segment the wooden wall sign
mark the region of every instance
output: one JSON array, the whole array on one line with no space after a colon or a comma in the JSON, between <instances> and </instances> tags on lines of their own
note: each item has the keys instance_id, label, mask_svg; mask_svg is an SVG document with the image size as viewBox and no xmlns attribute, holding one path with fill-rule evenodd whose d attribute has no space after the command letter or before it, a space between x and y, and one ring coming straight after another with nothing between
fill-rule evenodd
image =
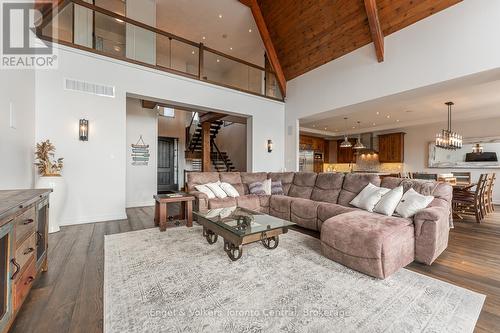
<instances>
[{"instance_id":1,"label":"wooden wall sign","mask_svg":"<svg viewBox=\"0 0 500 333\"><path fill-rule=\"evenodd\" d=\"M136 144L131 144L131 149L132 165L135 166L148 166L150 157L149 146L149 145L144 142L142 135L140 135L140 137Z\"/></svg>"}]
</instances>

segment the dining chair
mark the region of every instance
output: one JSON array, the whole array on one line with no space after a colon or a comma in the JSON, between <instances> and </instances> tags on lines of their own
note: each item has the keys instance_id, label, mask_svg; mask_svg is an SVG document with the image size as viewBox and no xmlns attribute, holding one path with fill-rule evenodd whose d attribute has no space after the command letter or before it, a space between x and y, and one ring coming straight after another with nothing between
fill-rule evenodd
<instances>
[{"instance_id":1,"label":"dining chair","mask_svg":"<svg viewBox=\"0 0 500 333\"><path fill-rule=\"evenodd\" d=\"M488 178L488 174L481 174L478 183L474 186L463 188L456 188L453 193L452 206L454 215L462 219L463 219L462 215L471 215L475 217L477 223L481 223L484 219L486 215L486 209L484 197L487 190ZM470 190L471 187L476 187L475 191Z\"/></svg>"},{"instance_id":2,"label":"dining chair","mask_svg":"<svg viewBox=\"0 0 500 333\"><path fill-rule=\"evenodd\" d=\"M493 191L496 178L496 174L494 173L490 173L492 174L488 174L488 180L485 193L485 209L487 213L493 213L494 211L493 196Z\"/></svg>"}]
</instances>

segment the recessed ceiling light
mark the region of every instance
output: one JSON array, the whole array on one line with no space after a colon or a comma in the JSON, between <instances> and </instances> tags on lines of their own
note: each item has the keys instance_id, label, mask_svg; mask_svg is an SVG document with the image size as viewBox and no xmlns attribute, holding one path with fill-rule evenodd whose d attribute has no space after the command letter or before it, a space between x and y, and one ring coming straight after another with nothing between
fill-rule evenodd
<instances>
[{"instance_id":1,"label":"recessed ceiling light","mask_svg":"<svg viewBox=\"0 0 500 333\"><path fill-rule=\"evenodd\" d=\"M204 36L201 38L204 40L207 38Z\"/></svg>"},{"instance_id":2,"label":"recessed ceiling light","mask_svg":"<svg viewBox=\"0 0 500 333\"><path fill-rule=\"evenodd\" d=\"M251 33L252 31L252 29L249 29L248 32Z\"/></svg>"},{"instance_id":3,"label":"recessed ceiling light","mask_svg":"<svg viewBox=\"0 0 500 333\"><path fill-rule=\"evenodd\" d=\"M371 124L374 126L377 124L375 123Z\"/></svg>"},{"instance_id":4,"label":"recessed ceiling light","mask_svg":"<svg viewBox=\"0 0 500 333\"><path fill-rule=\"evenodd\" d=\"M381 112L376 112L377 115L381 114L379 113Z\"/></svg>"},{"instance_id":5,"label":"recessed ceiling light","mask_svg":"<svg viewBox=\"0 0 500 333\"><path fill-rule=\"evenodd\" d=\"M215 60L217 61L218 64L220 61L220 59Z\"/></svg>"},{"instance_id":6,"label":"recessed ceiling light","mask_svg":"<svg viewBox=\"0 0 500 333\"><path fill-rule=\"evenodd\" d=\"M356 127L357 126L353 126L352 129L355 129Z\"/></svg>"},{"instance_id":7,"label":"recessed ceiling light","mask_svg":"<svg viewBox=\"0 0 500 333\"><path fill-rule=\"evenodd\" d=\"M396 122L400 122L399 118L397 121L396 119Z\"/></svg>"},{"instance_id":8,"label":"recessed ceiling light","mask_svg":"<svg viewBox=\"0 0 500 333\"><path fill-rule=\"evenodd\" d=\"M228 49L233 50L233 48L231 47Z\"/></svg>"},{"instance_id":9,"label":"recessed ceiling light","mask_svg":"<svg viewBox=\"0 0 500 333\"><path fill-rule=\"evenodd\" d=\"M327 130L327 127L325 127L324 130Z\"/></svg>"},{"instance_id":10,"label":"recessed ceiling light","mask_svg":"<svg viewBox=\"0 0 500 333\"><path fill-rule=\"evenodd\" d=\"M386 118L389 119L390 119L390 115L387 115Z\"/></svg>"},{"instance_id":11,"label":"recessed ceiling light","mask_svg":"<svg viewBox=\"0 0 500 333\"><path fill-rule=\"evenodd\" d=\"M221 19L223 17L222 14L220 14L217 16Z\"/></svg>"}]
</instances>

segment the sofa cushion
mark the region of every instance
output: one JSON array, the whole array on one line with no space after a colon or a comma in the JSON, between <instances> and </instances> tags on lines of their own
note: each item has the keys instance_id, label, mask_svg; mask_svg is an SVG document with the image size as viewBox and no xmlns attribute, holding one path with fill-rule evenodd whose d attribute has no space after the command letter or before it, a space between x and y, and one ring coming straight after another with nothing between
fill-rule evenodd
<instances>
[{"instance_id":1,"label":"sofa cushion","mask_svg":"<svg viewBox=\"0 0 500 333\"><path fill-rule=\"evenodd\" d=\"M342 187L339 196L337 203L345 206L349 206L349 202L353 200L366 186L370 183L376 186L380 186L380 177L375 174L362 174L353 173L345 175Z\"/></svg>"},{"instance_id":2,"label":"sofa cushion","mask_svg":"<svg viewBox=\"0 0 500 333\"><path fill-rule=\"evenodd\" d=\"M397 235L404 234L410 227L413 236L413 224L412 220L398 217L390 217L364 211L356 211L336 216L324 222L322 229L321 239L329 245L340 251L348 254L354 256L366 258L375 258L380 259L383 254L384 245L387 240L392 240L397 241Z\"/></svg>"},{"instance_id":3,"label":"sofa cushion","mask_svg":"<svg viewBox=\"0 0 500 333\"><path fill-rule=\"evenodd\" d=\"M273 195L270 199L270 205L269 214L276 217L290 221L290 217L291 203L293 198L287 196Z\"/></svg>"},{"instance_id":4,"label":"sofa cushion","mask_svg":"<svg viewBox=\"0 0 500 333\"><path fill-rule=\"evenodd\" d=\"M344 173L320 173L317 177L316 182L311 195L311 200L332 203L337 203L339 194L342 188L344 177Z\"/></svg>"},{"instance_id":5,"label":"sofa cushion","mask_svg":"<svg viewBox=\"0 0 500 333\"><path fill-rule=\"evenodd\" d=\"M260 211L260 201L258 196L254 195L244 195L246 196L241 196L236 198L237 206L240 207L248 209L254 211Z\"/></svg>"},{"instance_id":6,"label":"sofa cushion","mask_svg":"<svg viewBox=\"0 0 500 333\"><path fill-rule=\"evenodd\" d=\"M422 195L417 192L413 189L409 189L403 196L401 200L396 208L396 213L403 217L410 218L408 217L413 217L416 213L425 208L434 200L434 196L428 196Z\"/></svg>"},{"instance_id":7,"label":"sofa cushion","mask_svg":"<svg viewBox=\"0 0 500 333\"><path fill-rule=\"evenodd\" d=\"M271 196L269 195L260 195L262 196L258 196L260 204L261 209L260 211L264 213L269 214L270 200Z\"/></svg>"},{"instance_id":8,"label":"sofa cushion","mask_svg":"<svg viewBox=\"0 0 500 333\"><path fill-rule=\"evenodd\" d=\"M350 203L350 205L355 207L360 208L369 212L373 212L375 205L381 200L382 196L390 191L390 190L386 188L382 188L369 183Z\"/></svg>"},{"instance_id":9,"label":"sofa cushion","mask_svg":"<svg viewBox=\"0 0 500 333\"><path fill-rule=\"evenodd\" d=\"M222 199L220 198L210 199L208 202L208 209L224 208L237 206L236 198L227 197Z\"/></svg>"},{"instance_id":10,"label":"sofa cushion","mask_svg":"<svg viewBox=\"0 0 500 333\"><path fill-rule=\"evenodd\" d=\"M256 195L266 195L266 190L265 192L264 184L261 182L256 182L248 185L249 190L249 194Z\"/></svg>"},{"instance_id":11,"label":"sofa cushion","mask_svg":"<svg viewBox=\"0 0 500 333\"><path fill-rule=\"evenodd\" d=\"M317 222L319 232L320 231L324 222L332 217L342 214L347 213L358 210L357 208L347 207L338 204L330 203L320 203L318 207Z\"/></svg>"},{"instance_id":12,"label":"sofa cushion","mask_svg":"<svg viewBox=\"0 0 500 333\"><path fill-rule=\"evenodd\" d=\"M279 172L277 173L269 173L268 176L272 181L276 181L280 180L283 186L284 195L288 195L289 190L293 181L295 173L293 172Z\"/></svg>"},{"instance_id":13,"label":"sofa cushion","mask_svg":"<svg viewBox=\"0 0 500 333\"><path fill-rule=\"evenodd\" d=\"M297 223L298 225L308 229L314 230L318 230L317 223L317 215L318 207L320 203L312 200L300 198L294 198L291 202L291 222Z\"/></svg>"},{"instance_id":14,"label":"sofa cushion","mask_svg":"<svg viewBox=\"0 0 500 333\"><path fill-rule=\"evenodd\" d=\"M220 173L220 181L223 182L231 184L238 192L240 196L245 194L244 185L243 187L241 176L239 172L222 172L224 173Z\"/></svg>"},{"instance_id":15,"label":"sofa cushion","mask_svg":"<svg viewBox=\"0 0 500 333\"><path fill-rule=\"evenodd\" d=\"M413 261L415 256L415 240L413 222L409 219L385 216L364 211L355 211L349 213L338 215L325 221L322 227L321 238L323 252L327 257L353 269L360 271L366 274L380 278L385 278Z\"/></svg>"},{"instance_id":16,"label":"sofa cushion","mask_svg":"<svg viewBox=\"0 0 500 333\"><path fill-rule=\"evenodd\" d=\"M249 194L249 185L256 182L262 182L268 178L268 174L265 172L258 172L254 173L246 172L241 172L240 174L242 185L243 183L244 194Z\"/></svg>"},{"instance_id":17,"label":"sofa cushion","mask_svg":"<svg viewBox=\"0 0 500 333\"><path fill-rule=\"evenodd\" d=\"M282 182L279 180L277 181L271 181L271 194L274 195L284 195L284 191Z\"/></svg>"},{"instance_id":18,"label":"sofa cushion","mask_svg":"<svg viewBox=\"0 0 500 333\"><path fill-rule=\"evenodd\" d=\"M187 175L187 182L186 186L188 192L195 191L195 185L200 185L210 183L215 183L221 180L218 172L188 172Z\"/></svg>"},{"instance_id":19,"label":"sofa cushion","mask_svg":"<svg viewBox=\"0 0 500 333\"><path fill-rule=\"evenodd\" d=\"M316 182L317 174L308 172L297 172L294 177L288 193L288 196L306 199L310 199L313 188Z\"/></svg>"}]
</instances>

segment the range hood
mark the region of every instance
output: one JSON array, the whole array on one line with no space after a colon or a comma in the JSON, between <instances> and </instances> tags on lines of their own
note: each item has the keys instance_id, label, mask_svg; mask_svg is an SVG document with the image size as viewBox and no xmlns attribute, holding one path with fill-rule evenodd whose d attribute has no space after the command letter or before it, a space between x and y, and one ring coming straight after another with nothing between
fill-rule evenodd
<instances>
[{"instance_id":1,"label":"range hood","mask_svg":"<svg viewBox=\"0 0 500 333\"><path fill-rule=\"evenodd\" d=\"M366 148L358 150L359 154L378 154L378 137L377 137L372 133L363 133L365 134L361 134L361 141Z\"/></svg>"}]
</instances>

